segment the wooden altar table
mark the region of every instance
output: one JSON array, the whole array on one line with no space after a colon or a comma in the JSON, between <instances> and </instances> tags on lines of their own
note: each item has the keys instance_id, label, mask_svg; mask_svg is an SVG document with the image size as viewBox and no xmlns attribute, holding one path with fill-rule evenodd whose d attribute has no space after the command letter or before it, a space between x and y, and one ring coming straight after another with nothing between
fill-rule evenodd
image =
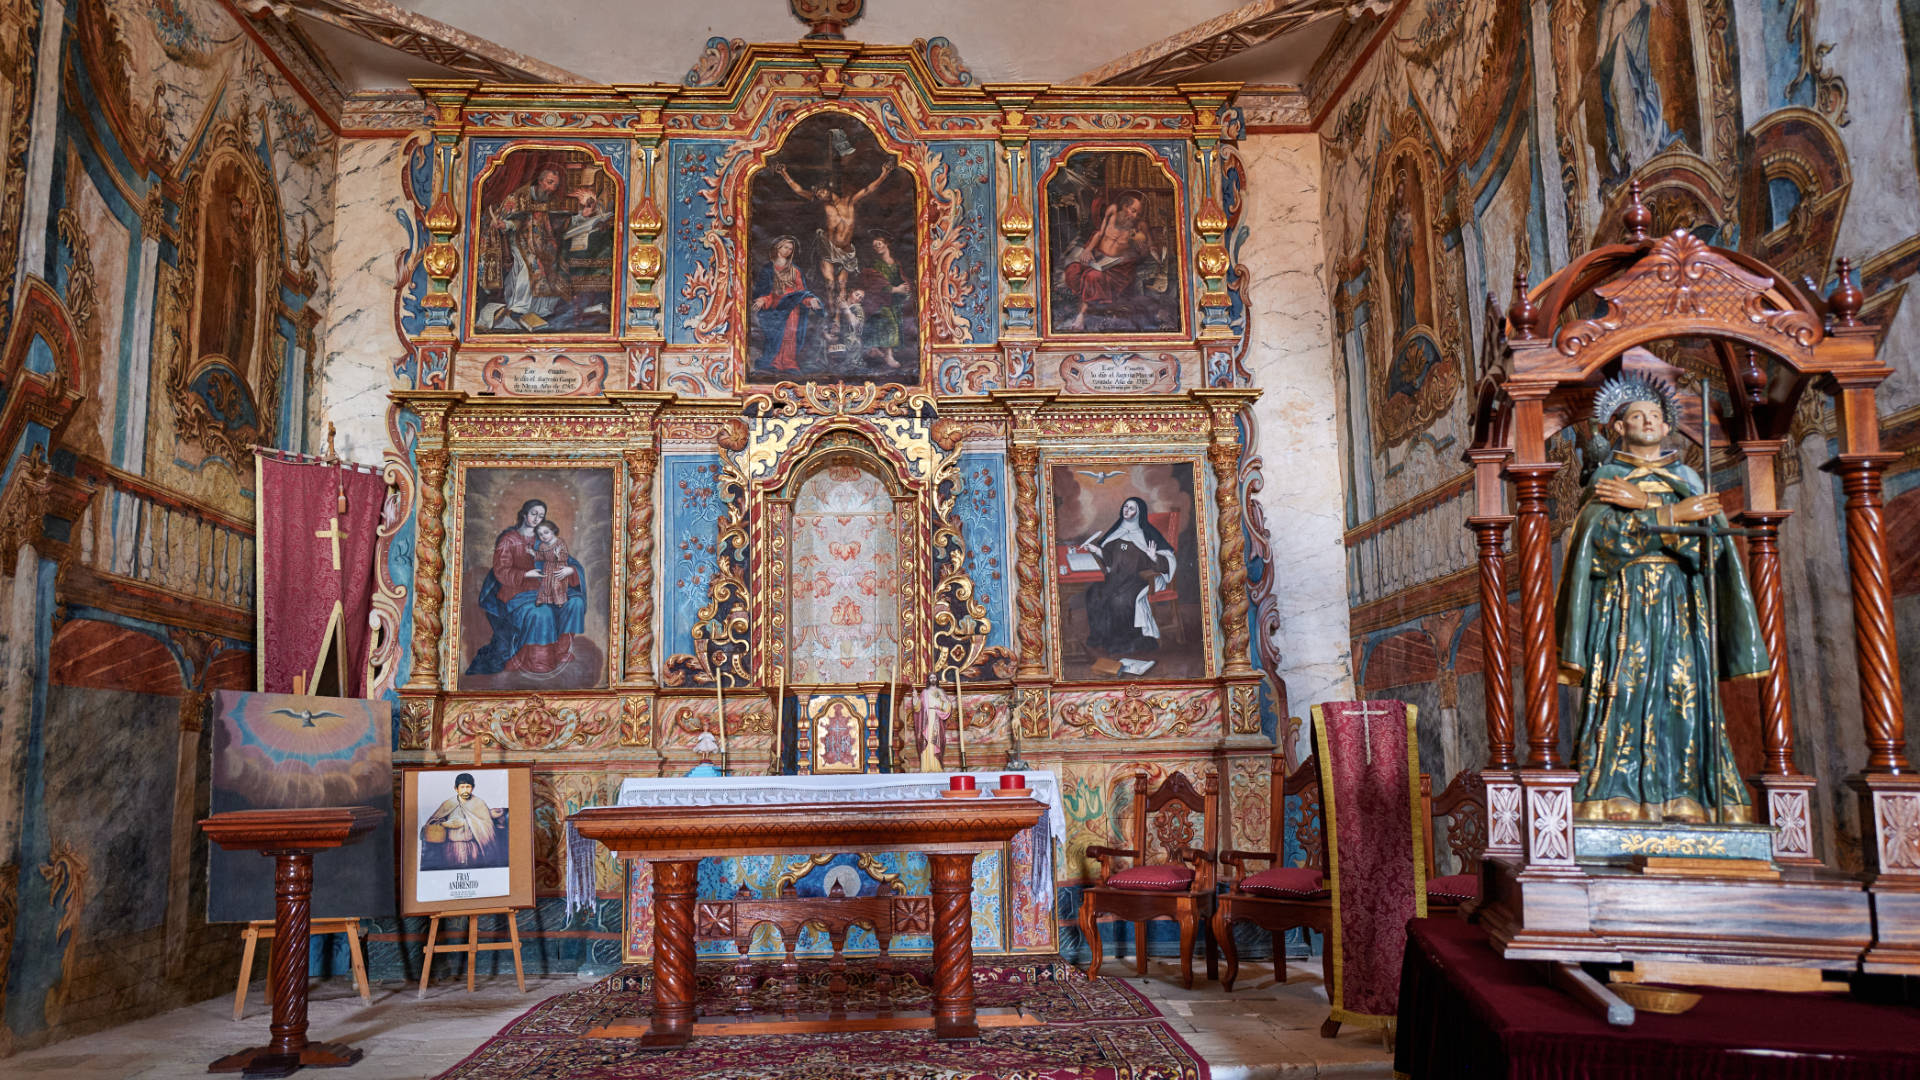
<instances>
[{"instance_id":1,"label":"wooden altar table","mask_svg":"<svg viewBox=\"0 0 1920 1080\"><path fill-rule=\"evenodd\" d=\"M607 1024L591 1034L613 1037L638 1037L643 1048L677 1049L692 1038L695 1013L694 915L697 868L700 858L745 855L810 854L816 852L918 851L927 856L931 871L934 959L933 1015L928 1023L941 1040L978 1038L972 988L972 862L982 849L1005 842L1040 821L1047 809L1033 797L983 796L963 799L927 798L772 804L619 806L584 808L568 819L581 836L607 846L618 859L644 859L653 864L654 953L653 1010L650 1024L643 1028L637 1020Z\"/></svg>"}]
</instances>

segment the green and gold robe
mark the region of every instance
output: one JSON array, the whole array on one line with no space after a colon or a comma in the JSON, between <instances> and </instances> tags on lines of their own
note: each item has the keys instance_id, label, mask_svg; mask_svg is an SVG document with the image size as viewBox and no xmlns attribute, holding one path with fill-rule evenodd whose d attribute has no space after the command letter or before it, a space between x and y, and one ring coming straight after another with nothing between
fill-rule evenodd
<instances>
[{"instance_id":1,"label":"green and gold robe","mask_svg":"<svg viewBox=\"0 0 1920 1080\"><path fill-rule=\"evenodd\" d=\"M1618 453L1592 477L1622 479L1652 496L1656 505L1631 512L1600 501L1590 485L1568 539L1557 609L1560 681L1583 688L1576 752L1575 818L1747 823L1753 819L1751 801L1731 752L1714 680L1759 675L1770 667L1751 592L1730 537L1713 541L1718 658L1710 657L1703 537L1658 533L1655 527L1671 520L1665 507L1704 492L1700 476L1670 453L1651 462Z\"/></svg>"}]
</instances>

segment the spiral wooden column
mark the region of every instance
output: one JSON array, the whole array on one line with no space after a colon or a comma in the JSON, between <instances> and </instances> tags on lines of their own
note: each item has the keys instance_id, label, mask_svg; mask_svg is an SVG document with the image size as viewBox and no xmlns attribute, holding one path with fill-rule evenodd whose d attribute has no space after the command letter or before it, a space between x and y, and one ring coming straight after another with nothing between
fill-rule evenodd
<instances>
[{"instance_id":1,"label":"spiral wooden column","mask_svg":"<svg viewBox=\"0 0 1920 1080\"><path fill-rule=\"evenodd\" d=\"M1556 677L1557 665L1548 514L1548 487L1552 478L1562 466L1556 463L1510 465L1507 472L1515 481L1518 514L1517 543L1520 562L1521 609L1524 638L1524 666L1525 714L1529 744L1526 765L1529 769L1559 769L1564 766L1559 752Z\"/></svg>"},{"instance_id":2,"label":"spiral wooden column","mask_svg":"<svg viewBox=\"0 0 1920 1080\"><path fill-rule=\"evenodd\" d=\"M1470 517L1467 523L1477 538L1481 612L1485 707L1488 735L1488 768L1509 770L1515 767L1511 672L1507 621L1507 589L1504 576L1504 544L1511 517Z\"/></svg>"},{"instance_id":3,"label":"spiral wooden column","mask_svg":"<svg viewBox=\"0 0 1920 1080\"><path fill-rule=\"evenodd\" d=\"M928 853L931 875L935 967L933 991L933 1011L936 1037L947 1040L979 1038L972 980L971 872L976 853L968 852Z\"/></svg>"},{"instance_id":4,"label":"spiral wooden column","mask_svg":"<svg viewBox=\"0 0 1920 1080\"><path fill-rule=\"evenodd\" d=\"M1840 475L1845 493L1848 559L1852 587L1857 656L1868 756L1867 774L1905 774L1912 770L1905 756L1902 699L1884 526L1881 474L1889 463L1900 459L1898 454L1842 454L1827 467Z\"/></svg>"},{"instance_id":5,"label":"spiral wooden column","mask_svg":"<svg viewBox=\"0 0 1920 1080\"><path fill-rule=\"evenodd\" d=\"M691 1037L696 1008L694 928L694 904L697 882L698 859L656 861L652 863L655 930L653 944L654 981L651 1029L639 1039L642 1047L649 1049L675 1049L685 1045Z\"/></svg>"},{"instance_id":6,"label":"spiral wooden column","mask_svg":"<svg viewBox=\"0 0 1920 1080\"><path fill-rule=\"evenodd\" d=\"M1787 683L1786 644L1778 530L1791 510L1746 511L1739 515L1740 524L1748 530L1749 577L1754 595L1760 628L1772 666L1759 683L1763 728L1763 773L1773 775L1795 774L1790 691Z\"/></svg>"}]
</instances>

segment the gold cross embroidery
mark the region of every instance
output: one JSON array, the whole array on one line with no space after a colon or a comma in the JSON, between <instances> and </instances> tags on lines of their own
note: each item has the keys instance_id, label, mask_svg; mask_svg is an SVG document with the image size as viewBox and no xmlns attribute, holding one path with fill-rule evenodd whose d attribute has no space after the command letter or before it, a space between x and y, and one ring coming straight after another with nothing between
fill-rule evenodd
<instances>
[{"instance_id":1,"label":"gold cross embroidery","mask_svg":"<svg viewBox=\"0 0 1920 1080\"><path fill-rule=\"evenodd\" d=\"M340 527L337 514L331 520L329 528L315 531L313 535L317 538L329 538L331 542L332 568L337 571L341 569L340 554L340 540L348 535L347 531Z\"/></svg>"}]
</instances>

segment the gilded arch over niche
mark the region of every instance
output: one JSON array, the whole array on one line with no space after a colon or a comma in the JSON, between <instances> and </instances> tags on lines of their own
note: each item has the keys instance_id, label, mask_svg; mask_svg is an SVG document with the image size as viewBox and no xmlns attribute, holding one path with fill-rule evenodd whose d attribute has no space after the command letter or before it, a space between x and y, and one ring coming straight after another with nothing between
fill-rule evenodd
<instances>
[{"instance_id":1,"label":"gilded arch over niche","mask_svg":"<svg viewBox=\"0 0 1920 1080\"><path fill-rule=\"evenodd\" d=\"M1409 107L1393 122L1391 142L1378 159L1368 217L1370 292L1381 331L1369 336L1368 386L1377 454L1415 438L1449 412L1463 383L1461 335L1452 286L1435 227L1442 219L1440 162L1418 113Z\"/></svg>"},{"instance_id":2,"label":"gilded arch over niche","mask_svg":"<svg viewBox=\"0 0 1920 1080\"><path fill-rule=\"evenodd\" d=\"M901 635L906 645L900 664L903 681L958 668L974 676L997 656L983 644L992 626L969 578L957 504L960 452L957 434L934 416L932 399L901 386L783 384L747 400L748 419L721 438L719 562L692 630L695 652L667 657L663 682L669 686L712 685L717 665L727 686L773 685L789 659L788 613L791 588L790 504L813 470L835 459L858 460L882 478L908 526L898 533Z\"/></svg>"},{"instance_id":3,"label":"gilded arch over niche","mask_svg":"<svg viewBox=\"0 0 1920 1080\"><path fill-rule=\"evenodd\" d=\"M827 107L808 112L789 122L768 150L748 167L743 188L744 318L739 320L739 352L744 385L805 379L918 385L924 382L926 277L920 260L928 224L926 184L901 149L890 146L868 118L847 108Z\"/></svg>"},{"instance_id":4,"label":"gilded arch over niche","mask_svg":"<svg viewBox=\"0 0 1920 1080\"><path fill-rule=\"evenodd\" d=\"M276 185L247 141L250 119L244 110L214 126L198 165L188 180L180 233L179 281L192 283L192 302L177 312L173 330L174 354L165 380L177 437L235 468L246 460L251 445L274 442L285 358L272 344L276 322L284 309L278 299L281 269L285 263L282 212Z\"/></svg>"}]
</instances>

